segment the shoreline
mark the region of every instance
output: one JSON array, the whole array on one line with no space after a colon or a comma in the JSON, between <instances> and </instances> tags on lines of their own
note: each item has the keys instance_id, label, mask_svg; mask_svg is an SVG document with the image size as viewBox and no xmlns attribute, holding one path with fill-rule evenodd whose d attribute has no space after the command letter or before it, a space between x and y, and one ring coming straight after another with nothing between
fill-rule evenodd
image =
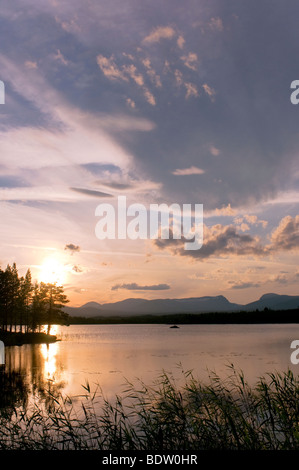
<instances>
[{"instance_id":1,"label":"shoreline","mask_svg":"<svg viewBox=\"0 0 299 470\"><path fill-rule=\"evenodd\" d=\"M123 314L121 315L114 312L109 316L95 316L91 317L77 316L69 316L68 321L68 325L79 324L145 324L187 325L194 324L282 324L299 323L299 308L295 309L283 310L274 310L266 309L262 311L257 310L255 311L219 312L185 313L187 312L177 313L147 314Z\"/></svg>"}]
</instances>

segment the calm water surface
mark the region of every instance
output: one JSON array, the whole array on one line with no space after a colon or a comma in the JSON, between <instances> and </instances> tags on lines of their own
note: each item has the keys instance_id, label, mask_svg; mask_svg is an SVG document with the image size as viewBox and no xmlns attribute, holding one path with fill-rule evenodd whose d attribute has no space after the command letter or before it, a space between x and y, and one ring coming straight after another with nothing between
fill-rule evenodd
<instances>
[{"instance_id":1,"label":"calm water surface","mask_svg":"<svg viewBox=\"0 0 299 470\"><path fill-rule=\"evenodd\" d=\"M173 329L166 325L72 325L68 327L56 327L55 333L62 340L50 345L26 345L19 347L7 347L5 370L8 374L16 372L22 376L23 384L29 394L42 392L49 385L70 396L77 396L83 393L83 386L88 381L92 389L99 384L107 398L113 397L116 393L120 393L125 383L125 379L135 382L138 377L149 384L158 377L162 370L172 372L178 380L182 377L181 371L193 370L195 376L207 381L209 371L214 371L222 377L228 376L228 365L233 364L237 369L242 369L249 383L254 383L258 377L268 372L284 371L290 368L297 374L299 370L299 365L292 365L290 358L291 351L290 344L295 339L299 339L299 325L182 325L177 329Z\"/></svg>"}]
</instances>

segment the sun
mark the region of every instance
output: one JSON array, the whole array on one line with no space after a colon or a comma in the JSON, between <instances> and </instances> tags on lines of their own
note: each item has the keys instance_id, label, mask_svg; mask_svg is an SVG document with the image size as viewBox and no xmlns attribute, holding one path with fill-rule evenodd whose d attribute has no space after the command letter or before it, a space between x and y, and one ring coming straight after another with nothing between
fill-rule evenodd
<instances>
[{"instance_id":1,"label":"sun","mask_svg":"<svg viewBox=\"0 0 299 470\"><path fill-rule=\"evenodd\" d=\"M39 278L39 282L55 284L60 285L64 285L66 278L66 270L63 264L58 261L57 259L53 258L47 258L43 263L40 268Z\"/></svg>"}]
</instances>

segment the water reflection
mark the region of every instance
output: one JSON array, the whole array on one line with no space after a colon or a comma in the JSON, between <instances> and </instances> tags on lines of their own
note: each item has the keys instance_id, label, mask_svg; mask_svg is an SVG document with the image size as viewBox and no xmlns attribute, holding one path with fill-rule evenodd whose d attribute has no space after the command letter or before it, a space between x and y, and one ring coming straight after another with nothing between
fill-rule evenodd
<instances>
[{"instance_id":1,"label":"water reflection","mask_svg":"<svg viewBox=\"0 0 299 470\"><path fill-rule=\"evenodd\" d=\"M127 379L136 383L137 378L150 383L159 376L162 370L174 372L175 378L182 378L180 363L184 371L193 370L196 376L205 381L209 370L214 371L222 377L227 377L227 365L232 364L244 371L248 383L255 383L257 378L268 372L283 371L290 367L298 375L298 366L293 366L290 362L290 342L299 336L299 325L185 325L174 331L166 325L73 325L69 327L61 327L56 331L61 341L47 345L28 345L7 347L5 351L5 364L0 371L0 410L6 408L10 409L39 400L39 404L50 409L59 393L75 397L79 404L83 390L82 385L88 381L93 391L99 385L108 399L114 398L116 394L121 394Z\"/></svg>"},{"instance_id":2,"label":"water reflection","mask_svg":"<svg viewBox=\"0 0 299 470\"><path fill-rule=\"evenodd\" d=\"M58 343L53 343L49 344L42 344L40 349L42 357L44 360L43 371L44 369L44 379L47 380L54 380L57 369L56 358L58 350Z\"/></svg>"},{"instance_id":3,"label":"water reflection","mask_svg":"<svg viewBox=\"0 0 299 470\"><path fill-rule=\"evenodd\" d=\"M59 343L53 343L51 344L14 346L6 347L5 354L5 364L0 367L0 412L12 413L13 409L21 406L25 408L34 400L39 402L41 406L44 405L49 409L53 406L53 401L58 397L64 386L64 382L62 376L63 365L61 360L57 360L57 356L59 349Z\"/></svg>"}]
</instances>

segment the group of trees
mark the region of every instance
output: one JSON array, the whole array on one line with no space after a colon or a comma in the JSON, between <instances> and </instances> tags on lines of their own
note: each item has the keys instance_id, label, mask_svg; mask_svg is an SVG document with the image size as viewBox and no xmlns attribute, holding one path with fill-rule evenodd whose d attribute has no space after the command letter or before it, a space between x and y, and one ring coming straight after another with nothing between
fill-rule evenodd
<instances>
[{"instance_id":1,"label":"group of trees","mask_svg":"<svg viewBox=\"0 0 299 470\"><path fill-rule=\"evenodd\" d=\"M25 276L20 277L15 262L12 266L8 265L5 270L0 269L0 327L3 331L30 332L41 331L42 326L47 325L47 333L50 334L51 325L56 324L63 324L67 323L68 315L62 311L62 306L68 302L62 286L50 283L36 282L32 283L32 278L30 270L28 269Z\"/></svg>"}]
</instances>

